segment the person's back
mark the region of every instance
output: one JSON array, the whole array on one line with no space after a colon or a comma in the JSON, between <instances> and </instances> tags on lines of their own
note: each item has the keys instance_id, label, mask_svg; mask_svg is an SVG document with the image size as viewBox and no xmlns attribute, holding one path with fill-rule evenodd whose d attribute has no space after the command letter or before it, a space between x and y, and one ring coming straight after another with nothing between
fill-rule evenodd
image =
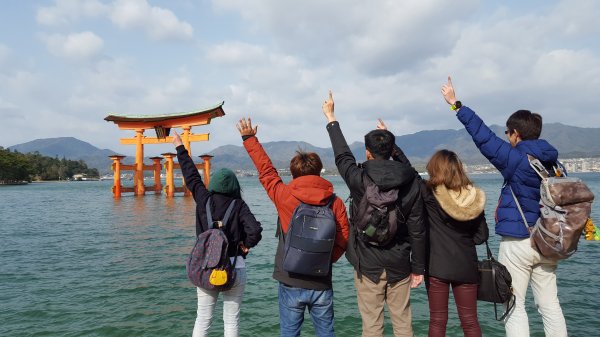
<instances>
[{"instance_id":1,"label":"person's back","mask_svg":"<svg viewBox=\"0 0 600 337\"><path fill-rule=\"evenodd\" d=\"M196 203L196 236L210 229L212 225L207 218L207 208L213 220L222 220L229 207L233 203L229 219L223 230L229 243L227 254L235 268L235 279L232 287L228 290L223 291L209 290L197 287L198 306L197 315L193 331L193 337L206 336L212 323L214 309L219 293L223 293L223 314L224 336L239 336L239 324L240 310L246 282L246 267L245 260L250 248L256 246L261 239L262 227L251 212L248 206L241 198L241 191L238 180L233 172L227 169L220 169L212 174L208 188L204 184L193 161L177 133L173 132L174 143L177 151L177 156L186 185L190 191Z\"/></svg>"},{"instance_id":2,"label":"person's back","mask_svg":"<svg viewBox=\"0 0 600 337\"><path fill-rule=\"evenodd\" d=\"M285 184L255 135L257 128L252 128L250 119L242 119L237 126L244 141L244 146L258 171L260 181L276 208L282 233L279 237L274 266L273 278L279 282L279 307L281 336L300 336L305 308L309 310L317 336L334 336L333 296L331 264L328 275L323 276L308 275L288 272L283 268L284 248L284 238L288 232L294 211L301 203L324 206L329 204L333 194L333 184L319 176L323 166L317 154L300 152L291 159L290 166L292 180L289 184ZM335 217L335 237L330 264L338 260L346 249L348 237L348 220L344 203L340 198L334 197L331 208Z\"/></svg>"},{"instance_id":3,"label":"person's back","mask_svg":"<svg viewBox=\"0 0 600 337\"><path fill-rule=\"evenodd\" d=\"M445 99L457 113L457 117L463 124L480 151L500 172L505 180L496 211L496 233L502 236L499 252L499 261L506 266L512 277L512 284L516 300L515 308L505 319L507 337L520 336L529 336L529 325L524 303L528 286L531 281L534 298L543 321L546 336L567 336L566 323L559 303L556 276L557 261L543 256L531 247L529 236L530 229L539 218L540 178L530 165L528 155L535 157L546 165L553 164L558 160L558 151L545 140L539 139L542 128L542 116L527 110L519 110L512 114L506 122L506 140L501 139L487 126L475 112L457 100L450 77L448 83L442 87L442 93ZM528 223L525 223L514 199L513 193L517 200Z\"/></svg>"},{"instance_id":4,"label":"person's back","mask_svg":"<svg viewBox=\"0 0 600 337\"><path fill-rule=\"evenodd\" d=\"M425 268L425 254L426 250L425 231L423 219L423 204L416 172L411 166L400 162L389 160L393 150L395 137L388 130L375 130L364 136L368 160L359 167L342 133L333 111L333 98L330 91L329 99L323 104L323 111L328 121L327 128L333 148L339 172L350 190L354 208L365 192L365 177L370 178L381 191L398 190L397 209L400 215L395 239L386 246L377 246L357 238L357 225L351 215L351 234L346 256L355 269L355 282L358 304L362 319L362 336L383 336L384 304L388 306L395 336L412 336L412 315L410 305L410 289L418 286L422 281ZM355 213L357 209L351 209L351 214Z\"/></svg>"}]
</instances>

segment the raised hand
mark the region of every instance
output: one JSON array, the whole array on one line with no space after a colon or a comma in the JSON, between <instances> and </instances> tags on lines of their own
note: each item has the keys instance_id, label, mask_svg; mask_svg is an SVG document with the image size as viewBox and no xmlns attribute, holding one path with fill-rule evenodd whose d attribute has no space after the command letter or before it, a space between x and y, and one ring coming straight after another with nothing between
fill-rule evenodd
<instances>
[{"instance_id":1,"label":"raised hand","mask_svg":"<svg viewBox=\"0 0 600 337\"><path fill-rule=\"evenodd\" d=\"M255 136L257 133L258 125L256 125L253 129L251 122L251 118L246 119L242 118L236 126L241 136Z\"/></svg>"},{"instance_id":2,"label":"raised hand","mask_svg":"<svg viewBox=\"0 0 600 337\"><path fill-rule=\"evenodd\" d=\"M334 102L332 92L333 91L329 90L329 95L328 99L323 102L322 109L324 114L328 121L329 122L337 121L336 120L334 113Z\"/></svg>"},{"instance_id":3,"label":"raised hand","mask_svg":"<svg viewBox=\"0 0 600 337\"><path fill-rule=\"evenodd\" d=\"M376 129L383 130L387 130L387 128L384 122L381 118L378 118L378 123L376 127Z\"/></svg>"},{"instance_id":4,"label":"raised hand","mask_svg":"<svg viewBox=\"0 0 600 337\"><path fill-rule=\"evenodd\" d=\"M174 130L172 130L173 134L173 144L177 147L181 145L183 145L183 143L178 133Z\"/></svg>"},{"instance_id":5,"label":"raised hand","mask_svg":"<svg viewBox=\"0 0 600 337\"><path fill-rule=\"evenodd\" d=\"M441 92L444 98L448 104L453 105L455 104L457 100L456 101L455 93L451 78L449 75L447 84L443 85L441 89Z\"/></svg>"}]
</instances>

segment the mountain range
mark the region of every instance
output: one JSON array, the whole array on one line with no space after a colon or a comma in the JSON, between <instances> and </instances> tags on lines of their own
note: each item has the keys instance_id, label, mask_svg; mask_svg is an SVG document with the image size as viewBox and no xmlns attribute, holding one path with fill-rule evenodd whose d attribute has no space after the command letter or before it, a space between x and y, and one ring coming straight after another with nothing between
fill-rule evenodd
<instances>
[{"instance_id":1,"label":"mountain range","mask_svg":"<svg viewBox=\"0 0 600 337\"><path fill-rule=\"evenodd\" d=\"M445 148L457 152L463 161L468 164L478 164L488 162L478 151L465 129L449 130L429 130L396 137L396 142L403 150L414 165L423 165L435 151ZM118 153L108 149L100 149L88 143L72 137L37 139L26 143L10 146L9 149L24 153L38 151L41 155L76 160L84 160L88 166L97 168L101 174L110 173L111 160L107 157ZM600 156L600 128L585 128L570 126L558 123L544 124L541 138L546 139L558 149L561 158L592 157ZM262 144L277 168L288 168L290 160L297 150L317 153L321 158L325 168L335 168L334 159L332 148L317 147L305 142L295 141L276 141ZM214 156L212 163L214 167L227 167L235 169L253 170L254 167L243 146L225 145L216 148L208 153ZM354 142L349 146L359 162L365 160L364 143ZM504 136L504 126L491 125L491 129L498 135ZM126 162L132 162L134 157L127 157Z\"/></svg>"}]
</instances>

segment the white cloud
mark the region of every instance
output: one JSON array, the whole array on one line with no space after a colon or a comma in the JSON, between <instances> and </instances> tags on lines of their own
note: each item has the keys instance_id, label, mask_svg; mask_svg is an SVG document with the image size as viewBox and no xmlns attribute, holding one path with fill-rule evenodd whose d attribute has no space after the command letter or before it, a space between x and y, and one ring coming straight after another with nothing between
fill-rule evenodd
<instances>
[{"instance_id":1,"label":"white cloud","mask_svg":"<svg viewBox=\"0 0 600 337\"><path fill-rule=\"evenodd\" d=\"M265 52L263 47L256 45L249 44L241 42L234 41L232 42L228 42L212 47L207 53L207 59L218 64L229 65L241 65L250 64L262 61L266 57Z\"/></svg>"},{"instance_id":2,"label":"white cloud","mask_svg":"<svg viewBox=\"0 0 600 337\"><path fill-rule=\"evenodd\" d=\"M150 5L146 0L117 0L112 5L112 10L110 14L110 19L119 27L125 29L140 29L146 32L152 39L159 40L190 40L193 36L193 27L188 23L184 21L180 21L174 13L170 10Z\"/></svg>"},{"instance_id":3,"label":"white cloud","mask_svg":"<svg viewBox=\"0 0 600 337\"><path fill-rule=\"evenodd\" d=\"M273 48L259 46L270 63L270 68L254 64L239 71L243 76L231 85L239 99L234 101L249 111L255 103L255 110L296 121L298 115L320 122L314 111L319 108L327 88L332 88L336 97L336 104L354 137L360 138L368 122L382 116L402 134L427 129L459 127L442 100L438 90L449 73L455 77L458 92L465 101L479 111L488 123L503 124L509 113L519 108L529 108L542 112L547 122L564 122L586 127L595 107L590 98L596 95L592 91L598 87L600 64L598 45L581 43L594 40L591 33L600 29L590 21L600 14L600 3L587 0L559 2L547 5L547 9L535 11L504 7L485 14L478 1L467 0L449 3L439 0L372 3L340 1L293 3L271 0L248 3L242 0L212 1L217 10L237 12L253 30L253 34L266 34L274 43ZM308 90L298 87L301 73L317 74L316 80L307 82ZM292 58L295 65L286 66L272 60ZM575 117L565 121L566 108ZM234 55L240 54L239 50L222 48ZM556 102L557 92L568 99ZM600 125L600 117L593 116L593 124ZM310 132L298 136L315 139Z\"/></svg>"},{"instance_id":4,"label":"white cloud","mask_svg":"<svg viewBox=\"0 0 600 337\"><path fill-rule=\"evenodd\" d=\"M380 1L377 5L359 0L345 0L323 1L311 0L300 2L269 0L249 2L240 0L212 1L217 9L237 12L258 32L267 32L275 40L284 53L303 55L307 61L316 64L326 64L332 62L349 62L358 70L374 76L386 76L409 69L429 57L442 54L450 50L459 32L457 20L466 19L475 6L477 0L458 0L451 3L441 0Z\"/></svg>"},{"instance_id":5,"label":"white cloud","mask_svg":"<svg viewBox=\"0 0 600 337\"><path fill-rule=\"evenodd\" d=\"M45 42L48 49L53 55L79 61L87 60L96 56L102 51L105 42L98 36L92 32L87 31L85 32L69 34L69 35L54 34L42 36L43 41Z\"/></svg>"},{"instance_id":6,"label":"white cloud","mask_svg":"<svg viewBox=\"0 0 600 337\"><path fill-rule=\"evenodd\" d=\"M55 0L53 6L45 7L41 7L37 9L36 19L39 24L50 26L66 25L79 20L84 17L95 17L103 15L107 12L108 7L101 2L96 0Z\"/></svg>"}]
</instances>

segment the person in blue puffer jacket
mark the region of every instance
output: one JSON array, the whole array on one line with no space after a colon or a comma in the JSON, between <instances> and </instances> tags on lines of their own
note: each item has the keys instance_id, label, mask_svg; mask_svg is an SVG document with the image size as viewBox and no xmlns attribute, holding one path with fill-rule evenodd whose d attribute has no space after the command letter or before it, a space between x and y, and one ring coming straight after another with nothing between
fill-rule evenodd
<instances>
[{"instance_id":1,"label":"person in blue puffer jacket","mask_svg":"<svg viewBox=\"0 0 600 337\"><path fill-rule=\"evenodd\" d=\"M528 286L531 282L534 299L543 321L546 336L560 337L567 336L566 324L558 298L556 275L557 261L544 257L531 247L529 236L529 230L536 222L540 215L539 205L540 197L540 178L530 165L528 155L538 158L545 166L550 166L557 161L558 151L545 140L539 138L542 128L542 118L539 114L524 110L515 111L507 120L505 133L507 140L498 137L482 120L475 112L457 100L450 76L448 82L442 86L442 93L446 101L456 113L457 118L463 124L481 153L499 170L504 179L495 216L495 232L502 237L499 250L499 261L506 266L512 277L512 285L516 300L515 308L505 319L506 337L529 336L529 325L524 303ZM513 192L520 204L527 223L525 223L514 199Z\"/></svg>"}]
</instances>

